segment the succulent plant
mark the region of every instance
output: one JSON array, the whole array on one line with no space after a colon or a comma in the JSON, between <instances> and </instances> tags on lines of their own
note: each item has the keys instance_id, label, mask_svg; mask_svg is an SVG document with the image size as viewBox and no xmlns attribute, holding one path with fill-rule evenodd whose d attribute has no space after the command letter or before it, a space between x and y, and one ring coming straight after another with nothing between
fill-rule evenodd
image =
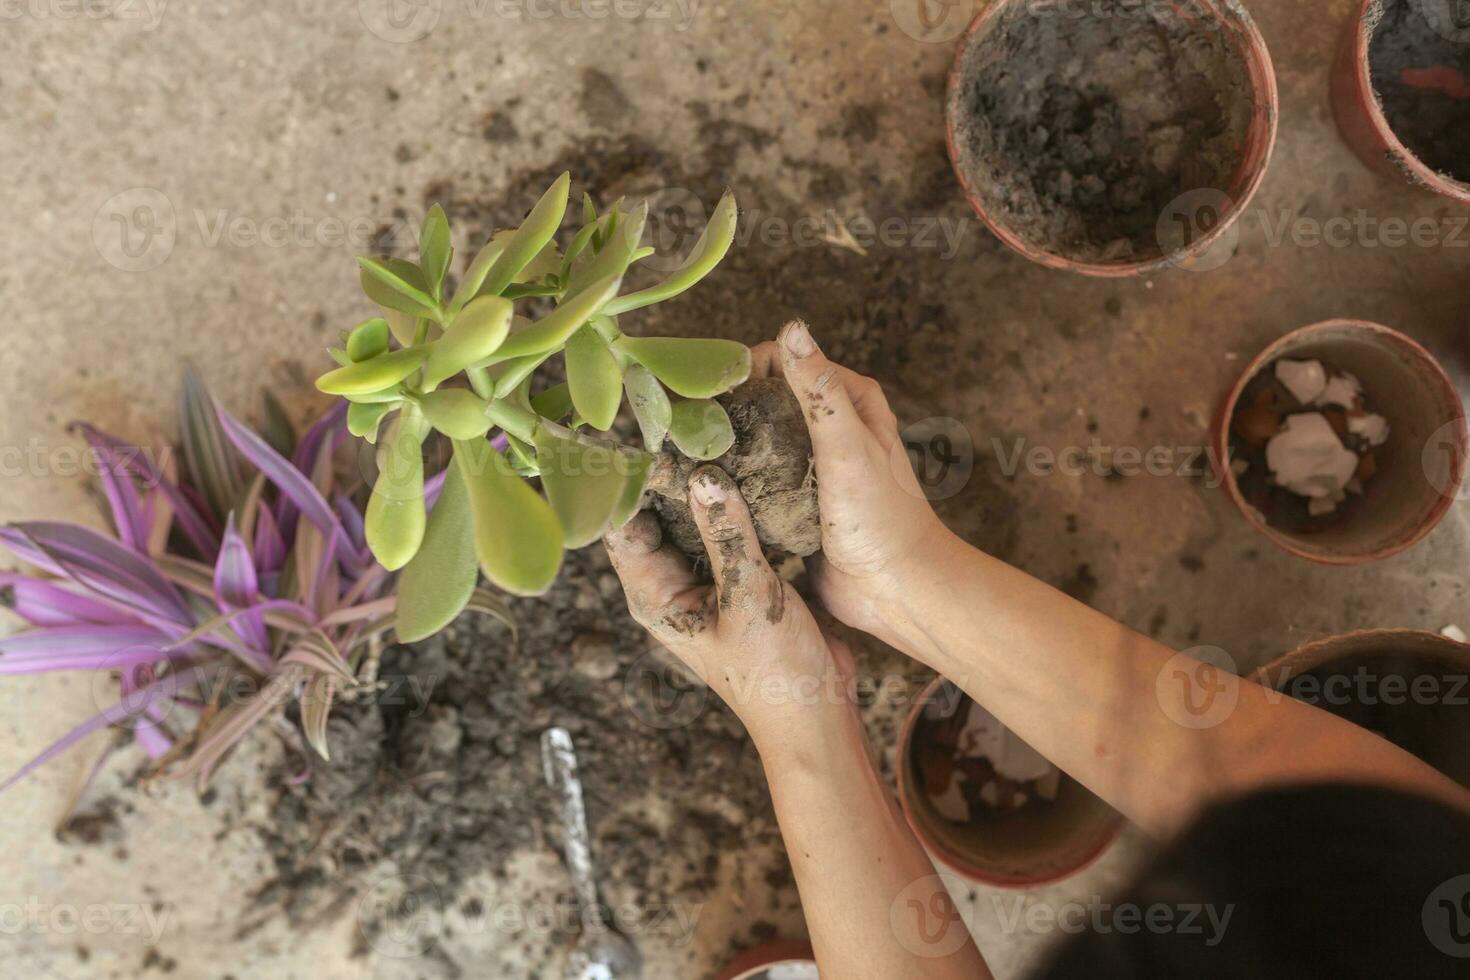
<instances>
[{"instance_id":1,"label":"succulent plant","mask_svg":"<svg viewBox=\"0 0 1470 980\"><path fill-rule=\"evenodd\" d=\"M404 641L428 637L453 619L472 596L479 567L493 585L516 595L540 595L557 577L565 548L583 548L636 513L656 454L668 438L686 455L709 460L728 450L733 438L729 417L714 398L746 380L751 366L748 348L729 340L631 336L622 331L618 317L679 295L708 274L725 255L733 239L737 207L728 191L682 264L655 285L619 295L625 272L654 252L643 245L648 203L629 208L621 199L601 214L584 194L582 227L561 250L556 240L568 203L569 175L563 173L542 196L519 227L497 232L468 265L456 288L446 288L453 252L446 213L436 204L422 223L418 260L360 258L362 288L383 313L356 326L332 354L339 366L316 381L321 390L347 399L350 431L377 445L378 474L366 512L366 542L384 569L400 570L397 634ZM425 507L424 442L436 431L454 446L442 497L431 515ZM625 393L642 431L642 450L596 436L612 428ZM535 372L557 354L564 358L566 382L537 390ZM516 313L516 301L554 305L535 321Z\"/></svg>"},{"instance_id":2,"label":"succulent plant","mask_svg":"<svg viewBox=\"0 0 1470 980\"><path fill-rule=\"evenodd\" d=\"M68 523L26 522L0 527L0 544L43 574L0 573L0 604L32 628L0 640L0 674L90 671L95 695L119 696L0 784L3 789L96 731L126 725L160 770L205 781L251 727L296 699L306 741L326 757L326 722L335 697L372 679L376 654L395 617L394 576L374 561L365 541L364 482L337 453L348 435L342 404L317 421L298 441L285 415L268 396L264 435L253 431L218 407L192 373L186 375L180 402L180 450L134 446L85 424L77 426L93 453L113 533ZM481 593L473 607L506 619L509 612L492 594ZM432 501L440 480L425 487Z\"/></svg>"}]
</instances>

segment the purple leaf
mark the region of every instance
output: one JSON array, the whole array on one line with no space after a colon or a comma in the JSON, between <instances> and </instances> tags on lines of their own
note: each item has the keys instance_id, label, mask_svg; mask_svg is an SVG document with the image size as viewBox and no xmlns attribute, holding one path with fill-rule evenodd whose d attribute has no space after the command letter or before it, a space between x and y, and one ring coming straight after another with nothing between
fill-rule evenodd
<instances>
[{"instance_id":1,"label":"purple leaf","mask_svg":"<svg viewBox=\"0 0 1470 980\"><path fill-rule=\"evenodd\" d=\"M259 691L244 701L230 705L218 716L193 753L174 775L179 778L197 773L201 785L207 782L217 765L234 746L266 715L286 702L290 697L303 672L300 667L289 666L270 678Z\"/></svg>"},{"instance_id":2,"label":"purple leaf","mask_svg":"<svg viewBox=\"0 0 1470 980\"><path fill-rule=\"evenodd\" d=\"M132 625L94 624L62 626L31 630L0 638L0 663L19 657L29 657L49 654L60 655L116 651L139 645L158 647L168 642L167 637L151 627Z\"/></svg>"},{"instance_id":3,"label":"purple leaf","mask_svg":"<svg viewBox=\"0 0 1470 980\"><path fill-rule=\"evenodd\" d=\"M60 626L81 623L128 623L127 615L89 598L72 593L51 582L12 573L0 573L0 608L7 608L34 626Z\"/></svg>"},{"instance_id":4,"label":"purple leaf","mask_svg":"<svg viewBox=\"0 0 1470 980\"><path fill-rule=\"evenodd\" d=\"M123 464L117 452L95 430L80 426L80 431L92 450L103 491L109 505L113 522L120 540L126 546L138 551L145 550L147 543L146 528L139 495L131 475Z\"/></svg>"},{"instance_id":5,"label":"purple leaf","mask_svg":"<svg viewBox=\"0 0 1470 980\"><path fill-rule=\"evenodd\" d=\"M290 463L299 472L308 476L316 471L318 461L324 452L331 453L347 433L345 422L347 409L346 402L339 400L333 407L311 426L298 444ZM289 496L283 495L277 504L277 522L283 535L289 539L295 528L299 508Z\"/></svg>"},{"instance_id":6,"label":"purple leaf","mask_svg":"<svg viewBox=\"0 0 1470 980\"><path fill-rule=\"evenodd\" d=\"M219 408L218 414L225 433L242 454L262 471L309 521L329 537L337 533L337 521L333 510L307 476L284 458L266 443L264 439L237 421L224 408Z\"/></svg>"},{"instance_id":7,"label":"purple leaf","mask_svg":"<svg viewBox=\"0 0 1470 980\"><path fill-rule=\"evenodd\" d=\"M192 668L176 673L172 673L132 693L120 703L94 716L72 730L31 760L17 772L0 784L1 793L35 769L92 733L142 713L157 700L171 695L187 685L198 682L203 676L203 669Z\"/></svg>"},{"instance_id":8,"label":"purple leaf","mask_svg":"<svg viewBox=\"0 0 1470 980\"><path fill-rule=\"evenodd\" d=\"M212 561L218 548L218 535L209 521L204 518L200 509L171 481L166 478L145 451L135 446L130 446L86 423L78 423L77 426L91 444L94 440L113 449L121 466L136 475L145 487L154 489L168 499L174 511L174 516L181 530L202 556Z\"/></svg>"},{"instance_id":9,"label":"purple leaf","mask_svg":"<svg viewBox=\"0 0 1470 980\"><path fill-rule=\"evenodd\" d=\"M278 528L272 512L269 507L261 507L257 514L256 525L254 532L254 547L253 562L258 572L263 575L279 571L286 559L286 546Z\"/></svg>"},{"instance_id":10,"label":"purple leaf","mask_svg":"<svg viewBox=\"0 0 1470 980\"><path fill-rule=\"evenodd\" d=\"M233 513L230 513L214 573L214 590L216 599L222 610L231 611L245 609L256 604L259 598L257 576L249 546L237 531ZM264 651L270 649L264 622L258 612L249 612L239 620L242 637L255 649Z\"/></svg>"},{"instance_id":11,"label":"purple leaf","mask_svg":"<svg viewBox=\"0 0 1470 980\"><path fill-rule=\"evenodd\" d=\"M98 532L78 525L53 522L24 522L0 528L0 541L25 560L48 572L69 577L100 596L161 619L180 624L192 623L190 611L172 584L151 564L137 554Z\"/></svg>"},{"instance_id":12,"label":"purple leaf","mask_svg":"<svg viewBox=\"0 0 1470 980\"><path fill-rule=\"evenodd\" d=\"M314 630L294 644L291 649L281 660L282 664L296 664L317 673L334 675L348 684L356 684L355 676L330 639L319 630Z\"/></svg>"},{"instance_id":13,"label":"purple leaf","mask_svg":"<svg viewBox=\"0 0 1470 980\"><path fill-rule=\"evenodd\" d=\"M192 368L187 368L184 373L178 409L182 449L191 483L200 490L205 502L217 520L230 512L243 494L246 483L237 454L222 431L215 403Z\"/></svg>"},{"instance_id":14,"label":"purple leaf","mask_svg":"<svg viewBox=\"0 0 1470 980\"><path fill-rule=\"evenodd\" d=\"M134 723L133 730L134 738L143 748L150 758L156 761L166 755L173 745L172 740L157 723L146 716L138 718Z\"/></svg>"},{"instance_id":15,"label":"purple leaf","mask_svg":"<svg viewBox=\"0 0 1470 980\"><path fill-rule=\"evenodd\" d=\"M442 491L449 470L446 468L425 481L424 489L425 503L426 508L432 509Z\"/></svg>"}]
</instances>

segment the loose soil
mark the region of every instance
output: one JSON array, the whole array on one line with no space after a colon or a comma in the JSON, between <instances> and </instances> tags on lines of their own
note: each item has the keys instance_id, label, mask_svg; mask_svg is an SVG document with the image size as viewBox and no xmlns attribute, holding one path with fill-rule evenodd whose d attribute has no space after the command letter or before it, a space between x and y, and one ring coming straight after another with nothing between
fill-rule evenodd
<instances>
[{"instance_id":1,"label":"loose soil","mask_svg":"<svg viewBox=\"0 0 1470 980\"><path fill-rule=\"evenodd\" d=\"M1455 0L1446 0L1442 33L1426 18L1422 4L1432 7L1442 0L1385 0L1380 21L1373 28L1369 48L1370 77L1386 118L1395 135L1427 166L1459 181L1470 181L1470 24L1456 22L1451 12Z\"/></svg>"},{"instance_id":2,"label":"loose soil","mask_svg":"<svg viewBox=\"0 0 1470 980\"><path fill-rule=\"evenodd\" d=\"M750 508L760 540L773 564L787 556L807 557L820 549L821 539L809 433L799 403L784 380L778 378L755 379L717 400L728 410L736 440L730 451L712 462L730 474ZM667 535L678 547L693 558L703 559L706 553L687 501L688 476L706 463L689 459L676 451L663 457L659 483L655 488L654 505Z\"/></svg>"},{"instance_id":3,"label":"loose soil","mask_svg":"<svg viewBox=\"0 0 1470 980\"><path fill-rule=\"evenodd\" d=\"M1028 3L1015 3L969 48L950 97L956 154L969 186L993 217L1032 246L1079 262L1108 263L1159 256L1158 224L1169 203L1186 192L1208 188L1231 194L1252 119L1252 88L1243 54L1227 32L1208 20L1185 18L1164 5L1103 1L1088 16L1037 13Z\"/></svg>"}]
</instances>

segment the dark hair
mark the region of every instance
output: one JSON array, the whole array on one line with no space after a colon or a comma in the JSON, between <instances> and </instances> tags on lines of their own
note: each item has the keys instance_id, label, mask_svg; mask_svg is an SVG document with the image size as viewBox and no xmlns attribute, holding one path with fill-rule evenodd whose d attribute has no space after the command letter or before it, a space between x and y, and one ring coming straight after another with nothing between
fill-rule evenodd
<instances>
[{"instance_id":1,"label":"dark hair","mask_svg":"<svg viewBox=\"0 0 1470 980\"><path fill-rule=\"evenodd\" d=\"M1215 806L1161 853L1114 907L1135 906L1145 917L1150 907L1163 906L1156 921L1168 925L1119 931L1115 923L1089 920L1088 931L1064 947L1040 976L1044 978L1283 978L1470 978L1470 815L1428 799L1378 787L1324 785L1275 789ZM1194 922L1202 931L1181 928L1186 909L1214 907L1214 918L1200 913Z\"/></svg>"}]
</instances>

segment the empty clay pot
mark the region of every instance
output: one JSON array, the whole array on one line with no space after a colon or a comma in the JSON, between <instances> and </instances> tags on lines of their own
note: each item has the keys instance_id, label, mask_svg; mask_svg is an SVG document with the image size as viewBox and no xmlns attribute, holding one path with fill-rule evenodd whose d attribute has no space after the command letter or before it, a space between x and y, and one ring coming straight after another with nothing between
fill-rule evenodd
<instances>
[{"instance_id":1,"label":"empty clay pot","mask_svg":"<svg viewBox=\"0 0 1470 980\"><path fill-rule=\"evenodd\" d=\"M1287 693L1380 734L1465 786L1470 786L1470 645L1431 632L1403 629L1355 631L1309 643L1257 671L1253 678L1264 686Z\"/></svg>"},{"instance_id":2,"label":"empty clay pot","mask_svg":"<svg viewBox=\"0 0 1470 980\"><path fill-rule=\"evenodd\" d=\"M1332 70L1331 91L1333 110L1340 133L1357 155L1370 167L1390 177L1407 181L1460 203L1470 203L1470 158L1463 159L1458 177L1426 162L1408 143L1425 139L1425 130L1440 130L1470 144L1463 122L1470 114L1470 21L1460 0L1364 0L1346 29ZM1375 35L1395 18L1404 18L1406 41L1397 51L1375 50ZM1393 111L1403 119L1405 133L1396 133L1382 94L1374 84L1374 57L1382 59L1378 73L1380 83L1392 86ZM1436 124L1434 102L1447 119ZM1466 105L1459 115L1453 110L1461 99ZM1419 105L1409 103L1417 94Z\"/></svg>"},{"instance_id":3,"label":"empty clay pot","mask_svg":"<svg viewBox=\"0 0 1470 980\"><path fill-rule=\"evenodd\" d=\"M896 760L899 800L911 829L932 855L959 874L976 881L998 886L1027 887L1060 879L1080 871L1101 856L1116 839L1123 821L1118 813L1075 780L1063 774L1056 798L1041 808L1031 806L1009 813L990 813L965 825L953 823L940 816L921 788L914 750L915 737L924 708L943 692L945 698L961 696L957 689L943 678L936 678L917 697L899 735Z\"/></svg>"},{"instance_id":4,"label":"empty clay pot","mask_svg":"<svg viewBox=\"0 0 1470 980\"><path fill-rule=\"evenodd\" d=\"M1080 4L998 0L984 5L962 40L949 78L946 102L947 138L951 161L969 202L980 219L1004 244L1041 265L1101 277L1134 276L1169 266L1193 265L1223 238L1258 189L1274 148L1279 103L1273 64L1262 37L1246 10L1234 0L1172 0L1143 4L1127 0Z\"/></svg>"},{"instance_id":5,"label":"empty clay pot","mask_svg":"<svg viewBox=\"0 0 1470 980\"><path fill-rule=\"evenodd\" d=\"M1334 320L1298 329L1271 344L1250 363L1223 401L1212 429L1213 459L1230 497L1259 532L1290 553L1325 564L1350 565L1380 560L1408 548L1428 534L1448 512L1461 488L1469 443L1461 398L1441 366L1422 346L1398 331L1366 321ZM1305 360L1318 359L1331 368L1356 375L1378 414L1387 418L1391 430L1388 442L1376 450L1377 472L1365 483L1362 497L1343 521L1326 529L1304 533L1289 532L1272 526L1265 515L1247 500L1229 464L1231 426L1248 385L1255 376L1282 357Z\"/></svg>"}]
</instances>

